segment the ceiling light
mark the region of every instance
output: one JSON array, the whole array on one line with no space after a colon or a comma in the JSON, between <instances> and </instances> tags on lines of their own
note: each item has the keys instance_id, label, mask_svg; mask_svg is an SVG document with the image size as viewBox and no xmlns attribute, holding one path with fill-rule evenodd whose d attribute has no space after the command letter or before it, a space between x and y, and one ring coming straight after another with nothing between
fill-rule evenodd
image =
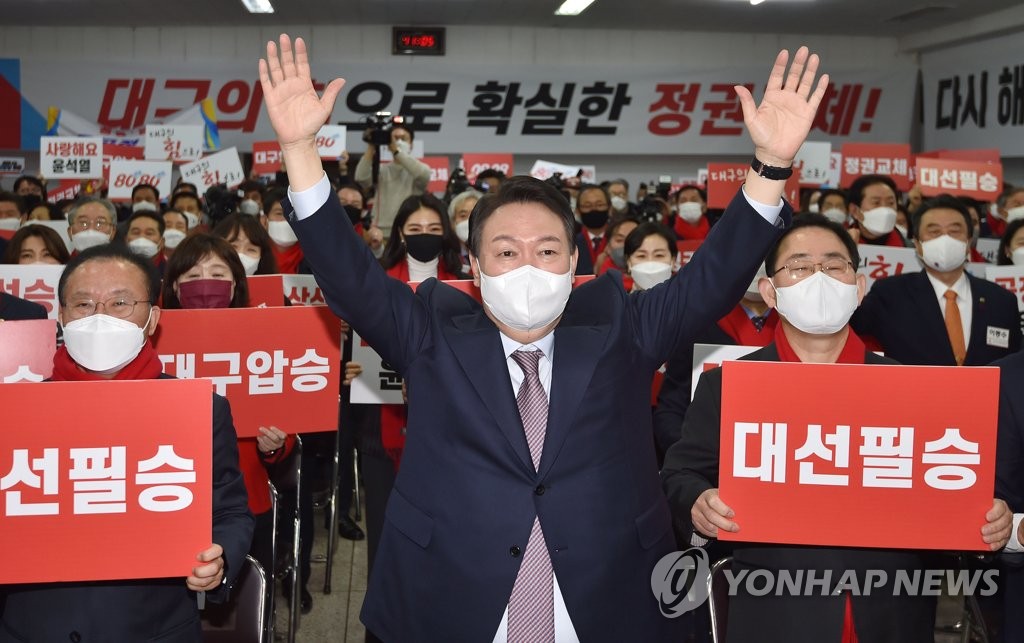
<instances>
[{"instance_id":1,"label":"ceiling light","mask_svg":"<svg viewBox=\"0 0 1024 643\"><path fill-rule=\"evenodd\" d=\"M242 3L247 10L251 13L260 13L269 14L274 13L274 9L269 0L242 0Z\"/></svg>"},{"instance_id":2,"label":"ceiling light","mask_svg":"<svg viewBox=\"0 0 1024 643\"><path fill-rule=\"evenodd\" d=\"M760 4L764 2L766 0L750 0L750 4L753 6L759 5Z\"/></svg>"},{"instance_id":3,"label":"ceiling light","mask_svg":"<svg viewBox=\"0 0 1024 643\"><path fill-rule=\"evenodd\" d=\"M559 8L555 11L555 15L563 15L574 16L579 14L594 2L594 0L565 0Z\"/></svg>"}]
</instances>

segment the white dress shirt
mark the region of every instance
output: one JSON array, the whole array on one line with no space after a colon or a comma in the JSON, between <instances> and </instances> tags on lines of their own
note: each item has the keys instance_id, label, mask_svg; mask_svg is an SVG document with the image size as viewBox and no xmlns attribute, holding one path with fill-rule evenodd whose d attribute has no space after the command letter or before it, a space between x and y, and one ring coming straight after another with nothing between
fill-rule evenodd
<instances>
[{"instance_id":1,"label":"white dress shirt","mask_svg":"<svg viewBox=\"0 0 1024 643\"><path fill-rule=\"evenodd\" d=\"M952 286L948 286L926 271L929 280L935 292L941 310L945 319L946 302L945 291L952 289L957 293L956 301L959 308L965 343L965 349L969 348L971 335L970 331L973 311L973 305L970 284L965 270L960 277Z\"/></svg>"},{"instance_id":2,"label":"white dress shirt","mask_svg":"<svg viewBox=\"0 0 1024 643\"><path fill-rule=\"evenodd\" d=\"M410 277L409 281L413 283L419 283L431 278L436 278L439 261L438 256L427 262L420 262L407 253L406 258Z\"/></svg>"},{"instance_id":3,"label":"white dress shirt","mask_svg":"<svg viewBox=\"0 0 1024 643\"><path fill-rule=\"evenodd\" d=\"M1012 531L1008 541L1003 551L1007 553L1019 553L1024 552L1024 547L1018 538L1018 530L1021 522L1024 517L1024 513L1013 513Z\"/></svg>"}]
</instances>

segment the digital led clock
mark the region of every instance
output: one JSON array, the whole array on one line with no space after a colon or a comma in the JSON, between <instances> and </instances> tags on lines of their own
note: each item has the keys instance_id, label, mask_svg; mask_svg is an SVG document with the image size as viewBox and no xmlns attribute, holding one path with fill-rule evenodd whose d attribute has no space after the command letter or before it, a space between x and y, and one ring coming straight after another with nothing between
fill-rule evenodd
<instances>
[{"instance_id":1,"label":"digital led clock","mask_svg":"<svg viewBox=\"0 0 1024 643\"><path fill-rule=\"evenodd\" d=\"M445 27L437 27L424 28L416 27L393 27L393 33L392 54L397 55L445 55Z\"/></svg>"}]
</instances>

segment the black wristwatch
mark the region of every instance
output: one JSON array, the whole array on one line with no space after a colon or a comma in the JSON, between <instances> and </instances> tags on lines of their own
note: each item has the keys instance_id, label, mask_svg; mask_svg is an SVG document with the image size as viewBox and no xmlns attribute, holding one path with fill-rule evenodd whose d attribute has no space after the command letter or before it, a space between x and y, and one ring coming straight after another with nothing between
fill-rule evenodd
<instances>
[{"instance_id":1,"label":"black wristwatch","mask_svg":"<svg viewBox=\"0 0 1024 643\"><path fill-rule=\"evenodd\" d=\"M785 180L791 177L793 171L793 167L777 167L766 165L755 157L751 161L751 168L756 174L770 180Z\"/></svg>"}]
</instances>

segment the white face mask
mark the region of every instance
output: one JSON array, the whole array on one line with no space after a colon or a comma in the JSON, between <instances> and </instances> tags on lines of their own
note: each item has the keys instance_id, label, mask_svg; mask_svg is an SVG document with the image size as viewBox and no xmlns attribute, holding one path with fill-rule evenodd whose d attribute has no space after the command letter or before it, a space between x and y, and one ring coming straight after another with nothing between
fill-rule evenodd
<instances>
[{"instance_id":1,"label":"white face mask","mask_svg":"<svg viewBox=\"0 0 1024 643\"><path fill-rule=\"evenodd\" d=\"M626 210L628 203L626 199L620 196L611 196L611 207L616 211L621 212Z\"/></svg>"},{"instance_id":2,"label":"white face mask","mask_svg":"<svg viewBox=\"0 0 1024 643\"><path fill-rule=\"evenodd\" d=\"M199 225L200 219L198 215L190 212L185 211L181 213L186 217L188 229L192 229Z\"/></svg>"},{"instance_id":3,"label":"white face mask","mask_svg":"<svg viewBox=\"0 0 1024 643\"><path fill-rule=\"evenodd\" d=\"M72 243L74 247L78 252L82 252L89 248L105 244L110 242L110 237L106 234L94 229L88 229L76 233L71 237Z\"/></svg>"},{"instance_id":4,"label":"white face mask","mask_svg":"<svg viewBox=\"0 0 1024 643\"><path fill-rule=\"evenodd\" d=\"M467 219L462 221L461 221L455 225L455 232L457 237L464 243L468 243L469 235L469 220Z\"/></svg>"},{"instance_id":5,"label":"white face mask","mask_svg":"<svg viewBox=\"0 0 1024 643\"><path fill-rule=\"evenodd\" d=\"M132 212L134 213L142 211L153 212L157 212L157 206L149 201L141 201L133 203L132 208Z\"/></svg>"},{"instance_id":6,"label":"white face mask","mask_svg":"<svg viewBox=\"0 0 1024 643\"><path fill-rule=\"evenodd\" d=\"M289 247L293 245L297 242L297 238L288 221L268 221L268 233L272 240L278 245L282 247Z\"/></svg>"},{"instance_id":7,"label":"white face mask","mask_svg":"<svg viewBox=\"0 0 1024 643\"><path fill-rule=\"evenodd\" d=\"M573 280L573 270L563 274L555 274L527 264L505 274L491 277L483 273L478 264L476 273L480 275L482 299L495 318L511 328L522 331L530 331L547 326L562 314L571 292Z\"/></svg>"},{"instance_id":8,"label":"white face mask","mask_svg":"<svg viewBox=\"0 0 1024 643\"><path fill-rule=\"evenodd\" d=\"M0 230L5 230L12 231L16 230L20 227L21 223L20 218L16 217L8 217L4 218L0 218Z\"/></svg>"},{"instance_id":9,"label":"white face mask","mask_svg":"<svg viewBox=\"0 0 1024 643\"><path fill-rule=\"evenodd\" d=\"M895 228L903 237L905 239L907 238L908 230L906 226L902 226L898 224L894 226Z\"/></svg>"},{"instance_id":10,"label":"white face mask","mask_svg":"<svg viewBox=\"0 0 1024 643\"><path fill-rule=\"evenodd\" d=\"M838 224L843 225L847 222L847 212L838 208L830 208L821 213L821 214L831 221Z\"/></svg>"},{"instance_id":11,"label":"white face mask","mask_svg":"<svg viewBox=\"0 0 1024 643\"><path fill-rule=\"evenodd\" d=\"M966 261L968 246L966 242L953 238L948 235L944 235L921 243L922 252L921 259L924 264L940 272L949 272L963 265Z\"/></svg>"},{"instance_id":12,"label":"white face mask","mask_svg":"<svg viewBox=\"0 0 1024 643\"><path fill-rule=\"evenodd\" d=\"M677 204L677 214L686 222L692 224L697 222L703 214L701 204L694 202L685 202Z\"/></svg>"},{"instance_id":13,"label":"white face mask","mask_svg":"<svg viewBox=\"0 0 1024 643\"><path fill-rule=\"evenodd\" d=\"M251 276L255 274L260 262L260 259L255 258L245 253L237 253L247 276Z\"/></svg>"},{"instance_id":14,"label":"white face mask","mask_svg":"<svg viewBox=\"0 0 1024 643\"><path fill-rule=\"evenodd\" d=\"M877 236L888 235L894 228L897 216L897 212L893 209L888 207L880 207L869 210L863 211L863 220L861 224L867 231Z\"/></svg>"},{"instance_id":15,"label":"white face mask","mask_svg":"<svg viewBox=\"0 0 1024 643\"><path fill-rule=\"evenodd\" d=\"M1016 266L1024 265L1024 247L1020 247L1011 252L1011 258L1013 265L1018 265Z\"/></svg>"},{"instance_id":16,"label":"white face mask","mask_svg":"<svg viewBox=\"0 0 1024 643\"><path fill-rule=\"evenodd\" d=\"M147 258L151 258L155 256L159 249L158 244L146 238L140 237L129 242L128 245L129 249L134 253Z\"/></svg>"},{"instance_id":17,"label":"white face mask","mask_svg":"<svg viewBox=\"0 0 1024 643\"><path fill-rule=\"evenodd\" d=\"M244 214L252 216L258 216L260 213L260 207L259 203L251 199L244 199L239 206L239 211Z\"/></svg>"},{"instance_id":18,"label":"white face mask","mask_svg":"<svg viewBox=\"0 0 1024 643\"><path fill-rule=\"evenodd\" d=\"M630 266L629 273L639 288L647 290L659 284L668 280L672 275L672 266L663 262L651 261L645 261Z\"/></svg>"},{"instance_id":19,"label":"white face mask","mask_svg":"<svg viewBox=\"0 0 1024 643\"><path fill-rule=\"evenodd\" d=\"M75 362L87 370L104 374L119 370L136 358L145 343L145 327L140 327L130 321L102 314L95 314L63 325L64 341L69 354ZM146 325L147 327L152 314L152 307Z\"/></svg>"},{"instance_id":20,"label":"white face mask","mask_svg":"<svg viewBox=\"0 0 1024 643\"><path fill-rule=\"evenodd\" d=\"M1018 206L1007 210L1007 215L1006 220L1008 223L1018 219L1024 218L1024 206Z\"/></svg>"},{"instance_id":21,"label":"white face mask","mask_svg":"<svg viewBox=\"0 0 1024 643\"><path fill-rule=\"evenodd\" d=\"M858 288L856 284L846 284L819 271L789 287L775 287L777 312L798 329L806 333L824 335L836 333L846 325L858 305Z\"/></svg>"},{"instance_id":22,"label":"white face mask","mask_svg":"<svg viewBox=\"0 0 1024 643\"><path fill-rule=\"evenodd\" d=\"M173 249L177 247L182 240L186 237L186 233L176 229L166 229L163 235L165 247Z\"/></svg>"},{"instance_id":23,"label":"white face mask","mask_svg":"<svg viewBox=\"0 0 1024 643\"><path fill-rule=\"evenodd\" d=\"M810 203L808 206L808 211L812 213L819 213L820 205L819 203Z\"/></svg>"}]
</instances>

